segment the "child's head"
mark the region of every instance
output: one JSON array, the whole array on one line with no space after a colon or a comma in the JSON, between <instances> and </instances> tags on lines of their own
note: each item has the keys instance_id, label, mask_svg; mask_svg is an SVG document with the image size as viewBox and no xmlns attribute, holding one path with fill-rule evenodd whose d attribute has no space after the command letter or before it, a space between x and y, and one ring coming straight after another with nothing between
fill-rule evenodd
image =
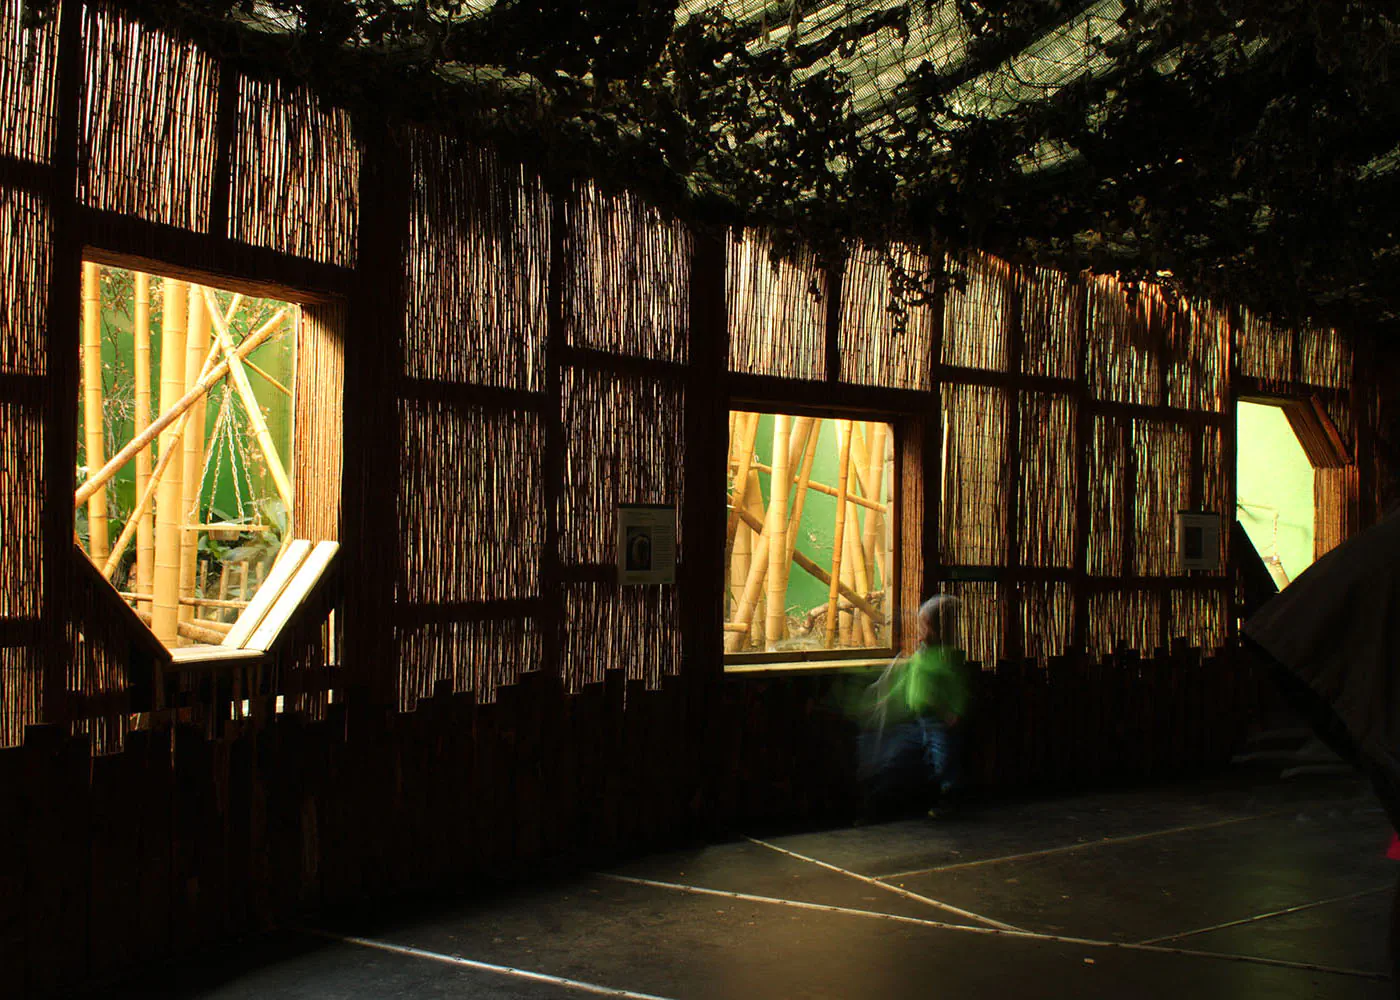
<instances>
[{"instance_id":1,"label":"child's head","mask_svg":"<svg viewBox=\"0 0 1400 1000\"><path fill-rule=\"evenodd\" d=\"M959 601L950 595L936 595L919 606L918 617L920 629L920 641L926 645L951 644L955 642L956 614Z\"/></svg>"}]
</instances>

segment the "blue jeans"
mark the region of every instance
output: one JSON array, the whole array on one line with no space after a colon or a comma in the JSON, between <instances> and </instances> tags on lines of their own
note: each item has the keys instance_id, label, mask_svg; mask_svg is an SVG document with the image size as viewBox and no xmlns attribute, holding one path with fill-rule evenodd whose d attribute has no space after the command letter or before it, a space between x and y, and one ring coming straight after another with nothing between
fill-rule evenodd
<instances>
[{"instance_id":1,"label":"blue jeans","mask_svg":"<svg viewBox=\"0 0 1400 1000\"><path fill-rule=\"evenodd\" d=\"M860 741L860 774L870 796L877 800L901 797L918 789L925 791L935 787L943 797L953 794L961 785L961 730L932 718L920 718L896 725L881 733L871 732L862 734Z\"/></svg>"}]
</instances>

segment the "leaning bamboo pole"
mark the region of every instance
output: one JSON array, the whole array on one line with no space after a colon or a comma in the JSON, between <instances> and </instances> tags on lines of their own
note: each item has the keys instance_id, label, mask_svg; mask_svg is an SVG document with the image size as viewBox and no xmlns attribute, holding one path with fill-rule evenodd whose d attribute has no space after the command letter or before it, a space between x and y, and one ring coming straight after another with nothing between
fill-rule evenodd
<instances>
[{"instance_id":1,"label":"leaning bamboo pole","mask_svg":"<svg viewBox=\"0 0 1400 1000\"><path fill-rule=\"evenodd\" d=\"M138 436L149 427L151 412L151 300L150 275L137 271L134 275L134 304L135 308L133 346L134 350L135 411L134 432ZM137 591L148 595L153 592L154 526L149 505L137 520L136 539L135 584ZM136 452L136 495L143 495L150 480L153 462L153 451L148 445ZM150 598L137 603L141 610L150 611Z\"/></svg>"},{"instance_id":2,"label":"leaning bamboo pole","mask_svg":"<svg viewBox=\"0 0 1400 1000\"><path fill-rule=\"evenodd\" d=\"M100 469L103 463L104 444L101 324L101 267L96 263L84 262L82 266L82 347L83 403L86 463L89 470ZM96 563L106 560L109 550L106 490L96 490L88 499L89 556Z\"/></svg>"},{"instance_id":3,"label":"leaning bamboo pole","mask_svg":"<svg viewBox=\"0 0 1400 1000\"><path fill-rule=\"evenodd\" d=\"M845 585L840 585L840 595L878 624L883 625L888 622L882 611L867 600ZM792 557L793 564L804 570L824 585L830 586L832 576L798 548L793 550ZM756 530L761 530L764 520L746 511L743 516L744 523ZM725 631L747 632L747 627L732 621ZM826 605L821 605L818 610L824 610Z\"/></svg>"},{"instance_id":4,"label":"leaning bamboo pole","mask_svg":"<svg viewBox=\"0 0 1400 1000\"><path fill-rule=\"evenodd\" d=\"M747 578L748 567L751 560L754 531L747 523L741 522L736 532L734 545L729 564L729 582L727 600L728 611L731 616L737 608L738 600ZM751 498L756 489L756 474L751 474L754 485L745 484L745 488L740 491L735 501L742 508L751 503Z\"/></svg>"},{"instance_id":5,"label":"leaning bamboo pole","mask_svg":"<svg viewBox=\"0 0 1400 1000\"><path fill-rule=\"evenodd\" d=\"M125 445L95 476L91 476L74 494L75 508L83 503L142 448L150 444L213 386L229 372L231 362L226 358L199 380L199 384L188 392L171 408L165 411L142 432ZM235 352L241 359L277 332L288 311L284 308L239 345ZM166 377L162 371L162 392ZM182 304L180 310L183 315L186 307ZM162 344L162 359L165 353Z\"/></svg>"},{"instance_id":6,"label":"leaning bamboo pole","mask_svg":"<svg viewBox=\"0 0 1400 1000\"><path fill-rule=\"evenodd\" d=\"M851 443L851 420L838 420L837 429L840 446L837 504L835 519L835 532L832 550L833 565L829 589L825 641L825 648L833 648L839 630L838 607L841 578L841 565L844 542Z\"/></svg>"},{"instance_id":7,"label":"leaning bamboo pole","mask_svg":"<svg viewBox=\"0 0 1400 1000\"><path fill-rule=\"evenodd\" d=\"M207 393L191 407L182 438L183 461L181 506L187 520L196 522L202 483L205 427L207 423ZM192 284L190 288L186 342L186 391L194 389L203 373L201 364L209 353L210 337L210 320L202 286ZM180 551L180 597L189 599L195 595L198 557L198 533L182 529ZM188 621L195 617L195 609L181 605L180 619Z\"/></svg>"},{"instance_id":8,"label":"leaning bamboo pole","mask_svg":"<svg viewBox=\"0 0 1400 1000\"><path fill-rule=\"evenodd\" d=\"M789 448L792 429L792 418L784 414L775 415L772 448L774 471L771 477L767 527L765 533L770 548L767 598L766 637L770 643L779 641L786 636L786 574L788 503L791 481Z\"/></svg>"},{"instance_id":9,"label":"leaning bamboo pole","mask_svg":"<svg viewBox=\"0 0 1400 1000\"><path fill-rule=\"evenodd\" d=\"M742 493L748 478L759 426L760 415L756 413L740 413L738 420L739 438L735 460L736 470L734 480L736 492ZM737 514L731 511L726 530L725 552L727 561L732 549L738 522Z\"/></svg>"},{"instance_id":10,"label":"leaning bamboo pole","mask_svg":"<svg viewBox=\"0 0 1400 1000\"><path fill-rule=\"evenodd\" d=\"M163 451L147 482L102 571L109 581L115 568L131 539L139 530L139 526L150 521L149 514L152 504L167 469L178 455L183 456L183 448L171 448ZM192 409L187 409L180 415L172 433L176 439L182 440L187 426L193 415ZM218 352L216 347L211 347L200 368L200 381L204 380L213 368ZM154 590L140 590L142 594L150 595ZM182 523L181 532L185 531Z\"/></svg>"},{"instance_id":11,"label":"leaning bamboo pole","mask_svg":"<svg viewBox=\"0 0 1400 1000\"><path fill-rule=\"evenodd\" d=\"M800 527L820 433L822 420L818 418L812 421L795 488L795 494L788 529L788 538L787 559L789 563L793 560L796 543L800 533Z\"/></svg>"},{"instance_id":12,"label":"leaning bamboo pole","mask_svg":"<svg viewBox=\"0 0 1400 1000\"><path fill-rule=\"evenodd\" d=\"M745 625L751 632L755 630L755 612L764 591L771 553L771 549L766 536L766 523L762 530L758 530L753 545L753 556L740 600L734 616L734 622ZM734 652L739 646L739 634L731 632L725 635L725 648L727 652Z\"/></svg>"},{"instance_id":13,"label":"leaning bamboo pole","mask_svg":"<svg viewBox=\"0 0 1400 1000\"><path fill-rule=\"evenodd\" d=\"M292 485L266 423L259 403L249 381L240 356L236 353L228 326L219 311L211 289L203 288L203 293L214 322L220 344L229 359L231 379L244 405L250 423L261 448L278 493L284 504L289 520L295 515Z\"/></svg>"},{"instance_id":14,"label":"leaning bamboo pole","mask_svg":"<svg viewBox=\"0 0 1400 1000\"><path fill-rule=\"evenodd\" d=\"M182 448L182 430L187 420L181 420L181 434L172 429L161 433L159 449L162 461L170 460L159 483L156 502L155 568L152 593L152 630L159 640L173 648L179 641L180 603L179 580L183 490L181 465L173 461L174 452ZM173 412L187 395L185 379L189 286L183 281L166 280L162 331L160 408L163 415Z\"/></svg>"},{"instance_id":15,"label":"leaning bamboo pole","mask_svg":"<svg viewBox=\"0 0 1400 1000\"><path fill-rule=\"evenodd\" d=\"M870 578L864 558L862 541L855 531L847 531L847 562L851 564L855 590L862 595L871 594ZM852 632L859 631L862 644L866 646L875 646L875 639L872 624L868 616L861 614L858 609L852 609Z\"/></svg>"}]
</instances>

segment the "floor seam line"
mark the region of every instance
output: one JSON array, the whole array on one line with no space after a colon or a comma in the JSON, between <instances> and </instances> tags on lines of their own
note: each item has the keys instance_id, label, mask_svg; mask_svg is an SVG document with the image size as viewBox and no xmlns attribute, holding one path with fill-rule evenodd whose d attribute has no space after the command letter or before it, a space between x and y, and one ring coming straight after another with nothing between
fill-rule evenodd
<instances>
[{"instance_id":1,"label":"floor seam line","mask_svg":"<svg viewBox=\"0 0 1400 1000\"><path fill-rule=\"evenodd\" d=\"M1020 931L1018 927L978 914L912 891L848 869L751 837L746 837L750 842L766 848L844 875L895 894L1001 930Z\"/></svg>"},{"instance_id":2,"label":"floor seam line","mask_svg":"<svg viewBox=\"0 0 1400 1000\"><path fill-rule=\"evenodd\" d=\"M1169 955L1261 965L1301 971L1323 973L1381 982L1389 981L1389 975L1360 969L1351 969L1306 962L1131 942L1110 941L1045 933L1020 929L968 925L868 910L700 887L599 871L599 877L625 883L689 893L895 922L954 932L1072 945L1089 948Z\"/></svg>"},{"instance_id":3,"label":"floor seam line","mask_svg":"<svg viewBox=\"0 0 1400 1000\"><path fill-rule=\"evenodd\" d=\"M303 926L302 932L329 940L435 962L564 987L597 995L617 997L623 1000L673 1000L659 995L639 992L496 964L404 945L351 935L345 935Z\"/></svg>"},{"instance_id":4,"label":"floor seam line","mask_svg":"<svg viewBox=\"0 0 1400 1000\"><path fill-rule=\"evenodd\" d=\"M1173 934L1144 940L1136 943L1144 945L1155 945L1248 924L1260 922L1320 907L1354 900L1389 891L1393 888L1387 885L1292 906L1210 926L1198 928Z\"/></svg>"},{"instance_id":5,"label":"floor seam line","mask_svg":"<svg viewBox=\"0 0 1400 1000\"><path fill-rule=\"evenodd\" d=\"M1273 818L1294 811L1290 809L1280 809L1255 815L1234 817L1205 824L1170 828L1137 834L1102 839L991 858L952 863L880 875L870 876L880 881L953 871L982 866L1025 860L1097 847L1133 842L1184 833L1195 832Z\"/></svg>"}]
</instances>

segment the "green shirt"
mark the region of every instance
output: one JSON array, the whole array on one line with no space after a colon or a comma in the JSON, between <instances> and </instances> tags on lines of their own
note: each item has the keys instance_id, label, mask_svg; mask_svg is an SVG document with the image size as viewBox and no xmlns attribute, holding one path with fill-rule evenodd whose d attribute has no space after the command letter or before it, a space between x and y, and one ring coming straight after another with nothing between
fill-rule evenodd
<instances>
[{"instance_id":1,"label":"green shirt","mask_svg":"<svg viewBox=\"0 0 1400 1000\"><path fill-rule=\"evenodd\" d=\"M904 699L910 713L915 716L960 717L965 713L968 702L967 686L958 662L950 648L941 646L922 646L909 658L902 680Z\"/></svg>"}]
</instances>

